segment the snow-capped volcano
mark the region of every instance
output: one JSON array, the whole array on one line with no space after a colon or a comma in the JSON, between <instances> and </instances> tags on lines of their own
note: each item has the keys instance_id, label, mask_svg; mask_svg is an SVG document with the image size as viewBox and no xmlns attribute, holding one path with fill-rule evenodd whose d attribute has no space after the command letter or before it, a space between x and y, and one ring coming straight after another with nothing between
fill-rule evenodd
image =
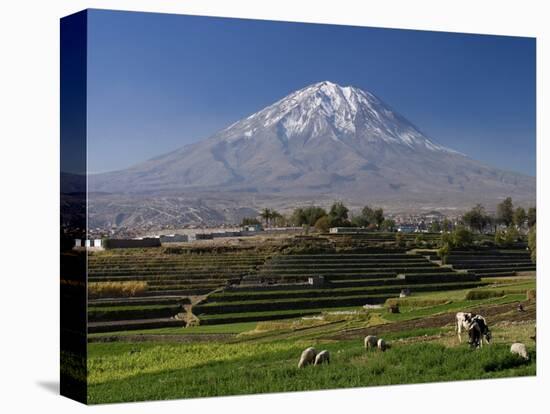
<instances>
[{"instance_id":1,"label":"snow-capped volcano","mask_svg":"<svg viewBox=\"0 0 550 414\"><path fill-rule=\"evenodd\" d=\"M288 140L308 134L310 139L328 137L336 141L352 137L374 141L381 140L390 144L402 144L410 147L440 151L455 152L432 142L407 120L393 111L377 97L370 93L351 86L342 87L329 81L323 81L298 90L264 109L244 119L233 124L221 132L229 141L256 135L263 130L268 129L275 125L281 130L280 138Z\"/></svg>"},{"instance_id":2,"label":"snow-capped volcano","mask_svg":"<svg viewBox=\"0 0 550 414\"><path fill-rule=\"evenodd\" d=\"M89 190L119 193L147 193L164 192L193 194L208 191L228 195L246 192L261 195L267 194L289 198L307 195L314 197L323 195L357 202L398 201L402 204L432 203L436 200L451 203L493 202L509 195L520 200L535 200L535 178L489 167L465 155L440 145L423 134L419 129L373 94L352 86L343 87L326 80L293 92L269 106L231 125L208 138L165 155L146 161L126 170L92 176L89 180Z\"/></svg>"}]
</instances>

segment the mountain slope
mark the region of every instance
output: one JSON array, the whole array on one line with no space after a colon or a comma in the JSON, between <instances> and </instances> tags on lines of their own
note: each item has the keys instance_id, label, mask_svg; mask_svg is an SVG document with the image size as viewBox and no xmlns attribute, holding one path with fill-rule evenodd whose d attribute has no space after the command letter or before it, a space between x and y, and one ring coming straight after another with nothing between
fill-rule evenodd
<instances>
[{"instance_id":1,"label":"mountain slope","mask_svg":"<svg viewBox=\"0 0 550 414\"><path fill-rule=\"evenodd\" d=\"M395 200L417 202L438 200L483 201L497 200L509 195L522 200L534 200L535 178L490 167L432 141L411 123L371 93L352 87L342 87L330 82L320 82L297 91L254 114L231 125L207 139L121 171L91 176L89 182L90 190L119 193L224 191L266 194L302 195L329 194L342 198L373 200Z\"/></svg>"}]
</instances>

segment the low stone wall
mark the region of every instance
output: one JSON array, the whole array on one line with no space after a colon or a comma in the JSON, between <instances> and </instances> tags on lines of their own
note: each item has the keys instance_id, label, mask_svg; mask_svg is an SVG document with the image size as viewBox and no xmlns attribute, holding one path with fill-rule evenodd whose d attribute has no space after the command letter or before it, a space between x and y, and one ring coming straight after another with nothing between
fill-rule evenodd
<instances>
[{"instance_id":1,"label":"low stone wall","mask_svg":"<svg viewBox=\"0 0 550 414\"><path fill-rule=\"evenodd\" d=\"M108 239L103 242L105 249L128 248L132 248L155 247L160 247L161 243L159 238L145 238L141 239Z\"/></svg>"}]
</instances>

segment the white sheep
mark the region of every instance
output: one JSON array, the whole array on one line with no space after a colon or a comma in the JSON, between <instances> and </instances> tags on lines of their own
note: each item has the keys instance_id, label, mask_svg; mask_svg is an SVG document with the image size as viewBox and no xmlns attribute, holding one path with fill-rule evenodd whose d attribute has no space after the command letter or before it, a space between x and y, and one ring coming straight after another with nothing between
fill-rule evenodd
<instances>
[{"instance_id":1,"label":"white sheep","mask_svg":"<svg viewBox=\"0 0 550 414\"><path fill-rule=\"evenodd\" d=\"M529 356L525 344L521 343L513 343L511 346L510 351L511 353L519 355L521 357L526 360L529 360Z\"/></svg>"},{"instance_id":2,"label":"white sheep","mask_svg":"<svg viewBox=\"0 0 550 414\"><path fill-rule=\"evenodd\" d=\"M377 347L380 351L384 352L387 348L387 345L384 339L380 338L377 342Z\"/></svg>"},{"instance_id":3,"label":"white sheep","mask_svg":"<svg viewBox=\"0 0 550 414\"><path fill-rule=\"evenodd\" d=\"M302 368L306 366L314 363L316 359L317 352L313 347L309 347L302 352L298 365L298 368Z\"/></svg>"},{"instance_id":4,"label":"white sheep","mask_svg":"<svg viewBox=\"0 0 550 414\"><path fill-rule=\"evenodd\" d=\"M325 363L329 364L330 362L330 355L328 351L327 350L323 350L316 355L314 365L319 365Z\"/></svg>"},{"instance_id":5,"label":"white sheep","mask_svg":"<svg viewBox=\"0 0 550 414\"><path fill-rule=\"evenodd\" d=\"M378 338L376 336L372 335L369 335L364 338L364 345L365 349L373 349L377 347Z\"/></svg>"}]
</instances>

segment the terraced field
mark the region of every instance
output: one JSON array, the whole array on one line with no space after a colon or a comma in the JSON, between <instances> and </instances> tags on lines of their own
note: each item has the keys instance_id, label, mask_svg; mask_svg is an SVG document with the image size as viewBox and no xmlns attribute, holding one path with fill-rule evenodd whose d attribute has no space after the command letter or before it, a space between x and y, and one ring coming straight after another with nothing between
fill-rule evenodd
<instances>
[{"instance_id":1,"label":"terraced field","mask_svg":"<svg viewBox=\"0 0 550 414\"><path fill-rule=\"evenodd\" d=\"M389 250L385 253L363 254L320 254L275 256L260 266L255 276L246 278L246 282L254 285L231 286L220 292L210 295L206 301L194 307L193 312L198 315L202 323L225 323L287 318L316 313L323 309L379 304L384 303L388 298L398 296L403 288L415 293L471 288L485 285L478 276L467 273L459 273L448 267L442 267L417 254L408 254ZM318 285L306 283L310 277L318 278L322 276L322 282Z\"/></svg>"},{"instance_id":2,"label":"terraced field","mask_svg":"<svg viewBox=\"0 0 550 414\"><path fill-rule=\"evenodd\" d=\"M146 289L132 297L90 298L88 305L89 333L179 327L194 324L209 325L294 318L321 313L326 310L339 310L362 306L383 304L388 298L397 297L405 289L416 295L427 292L450 291L481 287L490 283L487 278L513 276L520 272L536 270L526 250L497 250L453 251L446 262L451 266L442 266L438 257L428 251L417 253L398 247L391 240L395 233L295 237L289 240L290 249L270 250L261 248L218 253L207 251L174 254L162 249L150 249L145 252L133 251L99 253L89 256L89 283L145 283ZM295 253L294 247L312 246L321 253ZM346 249L338 247L341 243L346 243ZM383 246L377 243L383 240L387 242ZM410 239L415 235L404 235Z\"/></svg>"},{"instance_id":3,"label":"terraced field","mask_svg":"<svg viewBox=\"0 0 550 414\"><path fill-rule=\"evenodd\" d=\"M89 256L89 283L112 282L145 282L148 288L137 297L89 299L88 307L89 332L100 332L133 329L156 328L185 325L189 306L195 300L232 282L236 283L245 275L255 271L256 267L264 262L265 256L258 254L205 253L195 254L167 254L158 249L152 253L118 254L97 254ZM179 314L180 318L173 318Z\"/></svg>"},{"instance_id":4,"label":"terraced field","mask_svg":"<svg viewBox=\"0 0 550 414\"><path fill-rule=\"evenodd\" d=\"M475 274L481 277L494 277L513 276L518 272L535 272L536 266L531 260L529 252L524 249L518 250L496 250L474 251L453 251L449 256L447 260L448 264L452 265L454 269L466 270Z\"/></svg>"}]
</instances>

